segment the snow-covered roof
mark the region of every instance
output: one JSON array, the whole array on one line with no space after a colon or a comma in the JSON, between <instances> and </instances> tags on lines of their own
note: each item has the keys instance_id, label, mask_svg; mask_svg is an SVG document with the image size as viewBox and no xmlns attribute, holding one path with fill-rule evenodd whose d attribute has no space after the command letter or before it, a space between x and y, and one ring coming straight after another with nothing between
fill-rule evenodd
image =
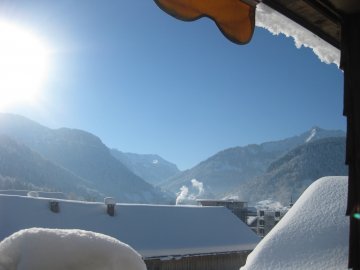
<instances>
[{"instance_id":1,"label":"snow-covered roof","mask_svg":"<svg viewBox=\"0 0 360 270\"><path fill-rule=\"evenodd\" d=\"M282 270L289 269L296 270L305 269L309 270L316 269L347 269L349 229L349 218L345 216L347 191L347 177L324 177L313 183L303 194L289 211L261 242L248 257L246 264L241 270L254 270L273 269Z\"/></svg>"},{"instance_id":2,"label":"snow-covered roof","mask_svg":"<svg viewBox=\"0 0 360 270\"><path fill-rule=\"evenodd\" d=\"M117 204L114 218L106 214L106 205L102 203L92 203L73 201L59 200L60 212L55 214L49 210L49 203L51 199L4 195L0 195L0 240L19 230L34 227L69 229L79 229L96 232L108 235L130 245L144 257L176 256L183 255L228 252L233 252L253 249L259 241L258 237L240 220L227 209L223 207L201 207Z\"/></svg>"}]
</instances>

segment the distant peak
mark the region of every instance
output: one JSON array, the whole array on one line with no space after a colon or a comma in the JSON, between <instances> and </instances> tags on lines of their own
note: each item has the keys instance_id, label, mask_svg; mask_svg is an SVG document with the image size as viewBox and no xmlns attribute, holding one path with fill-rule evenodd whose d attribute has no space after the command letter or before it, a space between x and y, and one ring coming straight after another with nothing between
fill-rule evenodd
<instances>
[{"instance_id":1,"label":"distant peak","mask_svg":"<svg viewBox=\"0 0 360 270\"><path fill-rule=\"evenodd\" d=\"M313 126L310 130L312 131L310 132L315 131L320 131L323 129L318 126Z\"/></svg>"}]
</instances>

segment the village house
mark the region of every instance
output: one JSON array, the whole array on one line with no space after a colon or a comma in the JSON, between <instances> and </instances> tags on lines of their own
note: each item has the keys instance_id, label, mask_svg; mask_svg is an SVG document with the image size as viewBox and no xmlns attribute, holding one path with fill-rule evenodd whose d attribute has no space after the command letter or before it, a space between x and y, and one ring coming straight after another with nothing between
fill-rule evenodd
<instances>
[{"instance_id":1,"label":"village house","mask_svg":"<svg viewBox=\"0 0 360 270\"><path fill-rule=\"evenodd\" d=\"M237 270L245 263L247 255L254 249L260 239L245 223L240 220L224 207L177 206L157 205L123 204L116 204L112 198L107 198L104 203L94 202L83 202L41 197L39 193L34 192L29 194L5 195L0 193L0 241L19 230L34 227L69 229L79 229L97 232L111 236L131 246L141 254L149 270L185 269L192 270L209 270L214 269Z\"/></svg>"},{"instance_id":2,"label":"village house","mask_svg":"<svg viewBox=\"0 0 360 270\"><path fill-rule=\"evenodd\" d=\"M251 230L259 236L263 237L270 232L270 231L279 221L286 213L288 210L287 208L281 209L268 209L266 208L257 210L255 207L249 207L247 202L237 200L229 199L218 200L214 199L198 199L197 202L202 206L208 207L209 206L221 206L225 207L231 211L232 213L249 226ZM291 202L290 208L292 204Z\"/></svg>"},{"instance_id":3,"label":"village house","mask_svg":"<svg viewBox=\"0 0 360 270\"><path fill-rule=\"evenodd\" d=\"M268 234L271 230L280 220L287 212L289 210L285 209L275 209L277 210L271 209L272 210L267 209L263 209L261 210L257 210L257 215L255 220L254 218L251 225L249 225L260 237L263 237ZM254 229L255 225L256 226L255 231Z\"/></svg>"}]
</instances>

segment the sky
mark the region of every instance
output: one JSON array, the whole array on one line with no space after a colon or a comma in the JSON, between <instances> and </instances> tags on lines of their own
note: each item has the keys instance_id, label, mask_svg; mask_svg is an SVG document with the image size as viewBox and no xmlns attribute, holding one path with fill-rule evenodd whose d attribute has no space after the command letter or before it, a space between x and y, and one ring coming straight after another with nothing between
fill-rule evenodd
<instances>
[{"instance_id":1,"label":"sky","mask_svg":"<svg viewBox=\"0 0 360 270\"><path fill-rule=\"evenodd\" d=\"M274 35L262 28L256 28L251 43L242 46L231 43L224 37L211 20L205 18L191 23L177 20L163 12L152 0L143 1L123 0L64 0L60 1L40 0L32 1L0 0L0 19L24 28L38 37L51 50L46 80L41 87L41 95L36 103L28 104L21 103L5 108L0 108L2 112L20 114L51 128L67 127L85 130L98 136L108 147L127 152L143 154L157 154L175 164L182 170L190 168L221 150L231 147L282 139L302 133L314 126L330 129L345 129L345 119L342 115L343 103L343 72L335 65L323 64L309 48L296 49L293 39Z\"/></svg>"}]
</instances>

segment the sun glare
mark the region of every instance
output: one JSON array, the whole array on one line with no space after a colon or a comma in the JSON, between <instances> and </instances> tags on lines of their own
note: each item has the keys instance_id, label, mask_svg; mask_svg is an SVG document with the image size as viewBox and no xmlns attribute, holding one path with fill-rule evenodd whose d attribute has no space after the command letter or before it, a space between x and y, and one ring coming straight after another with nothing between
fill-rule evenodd
<instances>
[{"instance_id":1,"label":"sun glare","mask_svg":"<svg viewBox=\"0 0 360 270\"><path fill-rule=\"evenodd\" d=\"M46 78L48 69L48 51L45 45L32 33L15 25L10 24L6 22L0 21L0 110L4 109L16 104L23 103L36 103L41 91L42 86Z\"/></svg>"}]
</instances>

